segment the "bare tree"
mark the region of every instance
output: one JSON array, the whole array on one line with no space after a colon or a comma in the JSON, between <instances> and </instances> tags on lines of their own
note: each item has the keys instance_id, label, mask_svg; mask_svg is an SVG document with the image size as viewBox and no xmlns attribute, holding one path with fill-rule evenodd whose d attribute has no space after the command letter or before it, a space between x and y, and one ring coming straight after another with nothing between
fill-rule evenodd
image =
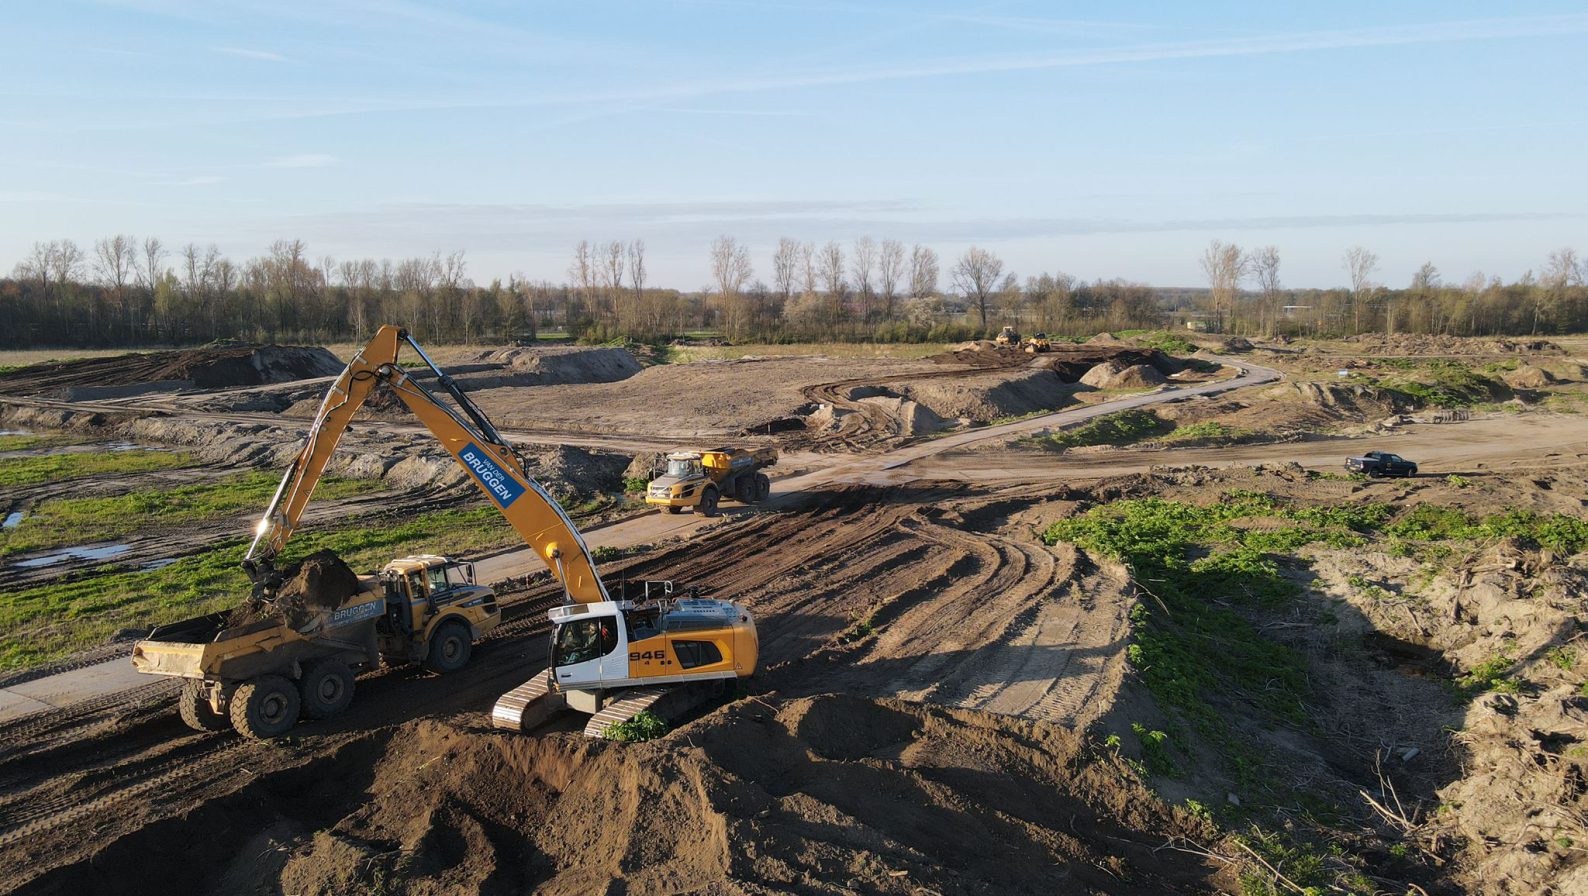
<instances>
[{"instance_id":1,"label":"bare tree","mask_svg":"<svg viewBox=\"0 0 1588 896\"><path fill-rule=\"evenodd\" d=\"M773 273L774 287L782 296L785 303L792 298L795 285L799 275L801 256L801 244L793 239L785 237L779 239L773 258Z\"/></svg>"},{"instance_id":2,"label":"bare tree","mask_svg":"<svg viewBox=\"0 0 1588 896\"><path fill-rule=\"evenodd\" d=\"M164 276L164 260L167 254L161 239L150 237L144 240L142 247L142 266L137 272L141 285L152 293Z\"/></svg>"},{"instance_id":3,"label":"bare tree","mask_svg":"<svg viewBox=\"0 0 1588 896\"><path fill-rule=\"evenodd\" d=\"M660 332L661 322L649 313L644 297L644 291L647 274L645 260L645 243L641 240L637 239L630 242L627 248L627 264L630 286L633 292L633 302L636 312L641 317L649 335L654 335Z\"/></svg>"},{"instance_id":4,"label":"bare tree","mask_svg":"<svg viewBox=\"0 0 1588 896\"><path fill-rule=\"evenodd\" d=\"M136 242L133 237L126 235L117 235L113 237L98 240L95 245L95 267L101 281L110 288L113 304L116 310L126 315L126 322L130 331L135 325L133 318L133 305L127 293L135 274L136 258Z\"/></svg>"},{"instance_id":5,"label":"bare tree","mask_svg":"<svg viewBox=\"0 0 1588 896\"><path fill-rule=\"evenodd\" d=\"M1279 305L1281 290L1281 284L1279 272L1281 259L1277 247L1270 245L1252 251L1248 257L1248 264L1256 280L1260 295L1261 308L1260 330L1266 335L1272 335L1280 310Z\"/></svg>"},{"instance_id":6,"label":"bare tree","mask_svg":"<svg viewBox=\"0 0 1588 896\"><path fill-rule=\"evenodd\" d=\"M912 297L923 298L931 296L937 291L939 276L939 262L935 250L916 243L912 248L909 266L909 292Z\"/></svg>"},{"instance_id":7,"label":"bare tree","mask_svg":"<svg viewBox=\"0 0 1588 896\"><path fill-rule=\"evenodd\" d=\"M845 317L844 310L849 288L845 273L845 262L842 248L837 242L829 241L821 250L817 260L818 274L827 296L828 311L826 324L835 325Z\"/></svg>"},{"instance_id":8,"label":"bare tree","mask_svg":"<svg viewBox=\"0 0 1588 896\"><path fill-rule=\"evenodd\" d=\"M805 242L800 245L799 268L800 278L803 294L808 296L815 295L819 282L816 245L811 242Z\"/></svg>"},{"instance_id":9,"label":"bare tree","mask_svg":"<svg viewBox=\"0 0 1588 896\"><path fill-rule=\"evenodd\" d=\"M1226 244L1218 240L1212 240L1201 258L1201 266L1209 282L1212 308L1215 319L1215 327L1221 332L1233 315L1234 301L1239 289L1239 284L1246 270L1245 260L1239 247L1234 244Z\"/></svg>"},{"instance_id":10,"label":"bare tree","mask_svg":"<svg viewBox=\"0 0 1588 896\"><path fill-rule=\"evenodd\" d=\"M621 241L611 241L606 245L602 260L602 268L601 277L606 287L613 310L615 310L618 293L622 289L625 277L626 247Z\"/></svg>"},{"instance_id":11,"label":"bare tree","mask_svg":"<svg viewBox=\"0 0 1588 896\"><path fill-rule=\"evenodd\" d=\"M753 269L747 247L738 244L734 238L725 235L717 238L711 246L711 257L714 285L727 318L727 328L735 334L739 333L744 323L741 295L743 288L753 275Z\"/></svg>"},{"instance_id":12,"label":"bare tree","mask_svg":"<svg viewBox=\"0 0 1588 896\"><path fill-rule=\"evenodd\" d=\"M876 261L876 242L869 236L863 236L855 240L851 265L855 288L858 295L862 321L870 318L873 292L872 278Z\"/></svg>"},{"instance_id":13,"label":"bare tree","mask_svg":"<svg viewBox=\"0 0 1588 896\"><path fill-rule=\"evenodd\" d=\"M905 252L903 244L890 238L882 242L880 247L878 269L879 288L883 304L883 319L891 322L894 317L898 288L903 278L905 263Z\"/></svg>"},{"instance_id":14,"label":"bare tree","mask_svg":"<svg viewBox=\"0 0 1588 896\"><path fill-rule=\"evenodd\" d=\"M951 273L954 286L974 303L979 312L981 328L984 333L988 331L988 311L991 298L997 292L1003 271L1003 262L996 255L972 245L961 257Z\"/></svg>"},{"instance_id":15,"label":"bare tree","mask_svg":"<svg viewBox=\"0 0 1588 896\"><path fill-rule=\"evenodd\" d=\"M1354 246L1347 250L1343 258L1343 266L1347 273L1350 284L1350 288L1353 319L1353 329L1359 333L1362 329L1362 316L1369 294L1375 286L1369 278L1378 269L1379 257L1362 246Z\"/></svg>"}]
</instances>

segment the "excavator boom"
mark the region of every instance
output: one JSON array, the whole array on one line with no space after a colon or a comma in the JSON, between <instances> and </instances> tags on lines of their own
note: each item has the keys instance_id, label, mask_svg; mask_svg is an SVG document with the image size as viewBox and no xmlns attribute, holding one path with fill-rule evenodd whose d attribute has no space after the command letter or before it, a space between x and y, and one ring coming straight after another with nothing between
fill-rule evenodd
<instances>
[{"instance_id":1,"label":"excavator boom","mask_svg":"<svg viewBox=\"0 0 1588 896\"><path fill-rule=\"evenodd\" d=\"M270 589L275 560L295 528L344 432L377 385L385 382L443 446L561 582L571 602L585 604L609 600L587 545L556 501L526 471L522 459L447 374L440 370L405 330L387 324L355 356L325 395L301 450L288 469L257 528L256 535L243 563L258 591ZM462 411L454 411L396 364L401 346L410 346Z\"/></svg>"}]
</instances>

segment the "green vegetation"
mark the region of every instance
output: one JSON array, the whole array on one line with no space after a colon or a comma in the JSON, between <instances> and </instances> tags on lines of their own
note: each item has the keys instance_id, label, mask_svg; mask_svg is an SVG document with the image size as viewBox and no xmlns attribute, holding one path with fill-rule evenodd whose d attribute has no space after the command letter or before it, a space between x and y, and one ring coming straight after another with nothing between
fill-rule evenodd
<instances>
[{"instance_id":1,"label":"green vegetation","mask_svg":"<svg viewBox=\"0 0 1588 896\"><path fill-rule=\"evenodd\" d=\"M1081 426L1037 437L1033 440L1047 448L1056 450L1086 446L1131 444L1152 436L1165 435L1174 427L1149 410L1127 410L1094 418Z\"/></svg>"},{"instance_id":2,"label":"green vegetation","mask_svg":"<svg viewBox=\"0 0 1588 896\"><path fill-rule=\"evenodd\" d=\"M624 550L620 548L608 545L604 545L594 549L592 553L592 559L597 563L604 563L621 558L624 554Z\"/></svg>"},{"instance_id":3,"label":"green vegetation","mask_svg":"<svg viewBox=\"0 0 1588 896\"><path fill-rule=\"evenodd\" d=\"M26 451L72 444L79 441L66 436L23 433L0 435L0 452Z\"/></svg>"},{"instance_id":4,"label":"green vegetation","mask_svg":"<svg viewBox=\"0 0 1588 896\"><path fill-rule=\"evenodd\" d=\"M864 617L856 620L853 626L840 635L839 642L843 644L849 644L862 640L875 632L874 615L869 614Z\"/></svg>"},{"instance_id":5,"label":"green vegetation","mask_svg":"<svg viewBox=\"0 0 1588 896\"><path fill-rule=\"evenodd\" d=\"M1224 445L1246 440L1254 435L1253 431L1213 421L1178 426L1172 432L1158 440L1162 444L1184 447L1204 445Z\"/></svg>"},{"instance_id":6,"label":"green vegetation","mask_svg":"<svg viewBox=\"0 0 1588 896\"><path fill-rule=\"evenodd\" d=\"M1527 510L1512 510L1477 519L1456 509L1424 504L1386 528L1385 532L1393 538L1422 542L1448 540L1480 540L1509 537L1517 538L1564 555L1574 554L1588 548L1588 520L1562 514L1541 514Z\"/></svg>"},{"instance_id":7,"label":"green vegetation","mask_svg":"<svg viewBox=\"0 0 1588 896\"><path fill-rule=\"evenodd\" d=\"M238 539L184 558L158 570L117 571L114 566L101 566L78 579L11 591L0 597L0 671L30 667L106 641L119 628L155 625L236 606L248 591L248 581L238 565L246 543ZM492 508L430 512L397 524L351 521L338 529L301 532L290 545L291 553L282 563L327 547L338 552L355 570L374 571L394 557L417 552L467 554L515 543L517 536Z\"/></svg>"},{"instance_id":8,"label":"green vegetation","mask_svg":"<svg viewBox=\"0 0 1588 896\"><path fill-rule=\"evenodd\" d=\"M64 546L119 539L152 526L172 526L226 517L265 507L279 480L274 474L251 472L224 477L214 483L179 486L162 490L141 490L115 496L48 500L34 509L13 529L0 531L0 556ZM351 480L327 476L315 490L316 501L335 500L380 490L383 486L376 480Z\"/></svg>"},{"instance_id":9,"label":"green vegetation","mask_svg":"<svg viewBox=\"0 0 1588 896\"><path fill-rule=\"evenodd\" d=\"M1172 776L1178 773L1177 767L1168 750L1169 734L1160 730L1151 730L1138 722L1132 722L1131 727L1140 742L1146 770L1151 774L1157 776Z\"/></svg>"},{"instance_id":10,"label":"green vegetation","mask_svg":"<svg viewBox=\"0 0 1588 896\"><path fill-rule=\"evenodd\" d=\"M1564 671L1569 671L1574 668L1577 658L1577 653L1574 648L1562 646L1550 650L1546 655L1547 659L1558 668Z\"/></svg>"},{"instance_id":11,"label":"green vegetation","mask_svg":"<svg viewBox=\"0 0 1588 896\"><path fill-rule=\"evenodd\" d=\"M0 487L22 487L54 482L75 480L91 476L110 474L122 475L183 467L192 463L191 457L184 453L142 450L45 455L7 458L0 466Z\"/></svg>"},{"instance_id":12,"label":"green vegetation","mask_svg":"<svg viewBox=\"0 0 1588 896\"><path fill-rule=\"evenodd\" d=\"M624 488L624 492L628 494L642 494L646 492L650 480L644 477L628 477L623 480Z\"/></svg>"},{"instance_id":13,"label":"green vegetation","mask_svg":"<svg viewBox=\"0 0 1588 896\"><path fill-rule=\"evenodd\" d=\"M1235 839L1260 861L1248 865L1239 872L1241 896L1293 896L1299 892L1301 896L1323 896L1327 894L1345 894L1349 896L1372 896L1380 892L1371 879L1354 866L1338 848L1323 850L1277 832L1266 831L1254 826ZM1291 884L1280 884L1275 871L1282 874Z\"/></svg>"},{"instance_id":14,"label":"green vegetation","mask_svg":"<svg viewBox=\"0 0 1588 896\"><path fill-rule=\"evenodd\" d=\"M1516 662L1509 656L1509 650L1502 650L1489 659L1479 664L1466 674L1456 678L1457 693L1463 698L1469 700L1488 692L1513 693L1519 692L1521 683L1517 680L1506 676Z\"/></svg>"},{"instance_id":15,"label":"green vegetation","mask_svg":"<svg viewBox=\"0 0 1588 896\"><path fill-rule=\"evenodd\" d=\"M1155 349L1168 354L1191 354L1197 351L1198 347L1179 334L1163 331L1137 330L1126 330L1115 333L1117 337L1132 339L1144 347Z\"/></svg>"},{"instance_id":16,"label":"green vegetation","mask_svg":"<svg viewBox=\"0 0 1588 896\"><path fill-rule=\"evenodd\" d=\"M1210 508L1155 498L1121 501L1053 525L1045 535L1048 542L1069 541L1129 563L1137 583L1156 600L1140 602L1133 612L1134 632L1126 657L1163 706L1172 707L1207 737L1227 744L1231 738L1209 699L1230 698L1252 703L1279 719L1301 724L1306 681L1299 657L1290 649L1263 636L1240 612L1241 608L1278 607L1297 596L1297 586L1281 572L1277 556L1316 541L1344 547L1363 543L1363 533L1382 523L1389 513L1384 504L1302 509L1261 494L1235 491ZM1280 518L1289 525L1250 531L1229 524L1244 517Z\"/></svg>"},{"instance_id":17,"label":"green vegetation","mask_svg":"<svg viewBox=\"0 0 1588 896\"><path fill-rule=\"evenodd\" d=\"M611 724L604 730L605 739L627 743L634 743L656 739L666 734L669 728L665 721L648 710L641 710L628 720Z\"/></svg>"},{"instance_id":18,"label":"green vegetation","mask_svg":"<svg viewBox=\"0 0 1588 896\"><path fill-rule=\"evenodd\" d=\"M1418 405L1452 408L1477 406L1508 394L1507 388L1497 380L1475 371L1464 363L1443 359L1414 360L1408 359L1383 359L1378 362L1380 366L1398 368L1408 372L1391 374L1381 378L1358 373L1353 377L1367 384L1402 394Z\"/></svg>"}]
</instances>

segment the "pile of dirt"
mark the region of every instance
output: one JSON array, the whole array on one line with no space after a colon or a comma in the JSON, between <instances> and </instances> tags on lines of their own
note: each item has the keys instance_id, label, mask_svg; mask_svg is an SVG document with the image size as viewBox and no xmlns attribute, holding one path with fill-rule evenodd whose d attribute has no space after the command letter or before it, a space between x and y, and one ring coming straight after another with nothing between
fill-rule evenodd
<instances>
[{"instance_id":1,"label":"pile of dirt","mask_svg":"<svg viewBox=\"0 0 1588 896\"><path fill-rule=\"evenodd\" d=\"M1549 340L1499 338L1485 339L1438 335L1406 334L1387 335L1383 334L1360 334L1343 340L1370 354L1405 355L1525 354L1565 354L1565 349Z\"/></svg>"},{"instance_id":2,"label":"pile of dirt","mask_svg":"<svg viewBox=\"0 0 1588 896\"><path fill-rule=\"evenodd\" d=\"M1081 383L1099 389L1138 389L1149 388L1167 383L1167 379L1154 367L1144 364L1126 364L1118 360L1108 360L1093 367L1079 379Z\"/></svg>"},{"instance_id":3,"label":"pile of dirt","mask_svg":"<svg viewBox=\"0 0 1588 896\"><path fill-rule=\"evenodd\" d=\"M322 628L330 615L360 590L358 575L332 550L320 550L279 571L280 584L276 586L273 600L265 602L250 601L234 610L226 624L229 629L267 620L284 621L296 630L305 632Z\"/></svg>"},{"instance_id":4,"label":"pile of dirt","mask_svg":"<svg viewBox=\"0 0 1588 896\"><path fill-rule=\"evenodd\" d=\"M555 495L572 497L593 495L604 492L622 491L624 473L630 462L627 456L611 452L555 444L524 455L527 465L526 472Z\"/></svg>"},{"instance_id":5,"label":"pile of dirt","mask_svg":"<svg viewBox=\"0 0 1588 896\"><path fill-rule=\"evenodd\" d=\"M543 385L617 382L641 372L642 365L627 349L613 347L563 347L511 347L485 353L482 360L488 364L497 365L510 375L512 382L499 385ZM488 371L460 377L464 382L479 388L490 388L492 376Z\"/></svg>"},{"instance_id":6,"label":"pile of dirt","mask_svg":"<svg viewBox=\"0 0 1588 896\"><path fill-rule=\"evenodd\" d=\"M592 893L1068 893L1213 892L1219 866L1201 856L1160 847L1169 837L1203 838L1207 829L1187 812L1166 806L1138 782L1117 756L1089 753L1080 739L1060 727L987 714L842 695L739 701L652 743L624 746L561 736L531 738L445 722L421 721L396 728L369 769L347 769L346 785L323 796L346 815L317 831L285 812L290 802L260 794L251 829L271 836L226 856L218 880L245 882L250 891L310 894L483 892Z\"/></svg>"},{"instance_id":7,"label":"pile of dirt","mask_svg":"<svg viewBox=\"0 0 1588 896\"><path fill-rule=\"evenodd\" d=\"M0 388L7 392L70 400L94 400L156 392L192 389L209 390L264 385L337 375L345 365L325 348L269 345L237 345L142 353L32 365L0 376Z\"/></svg>"},{"instance_id":8,"label":"pile of dirt","mask_svg":"<svg viewBox=\"0 0 1588 896\"><path fill-rule=\"evenodd\" d=\"M1526 389L1539 389L1546 388L1557 383L1556 378L1547 371L1541 368L1529 365L1525 365L1506 374L1502 377L1506 384L1513 388Z\"/></svg>"}]
</instances>

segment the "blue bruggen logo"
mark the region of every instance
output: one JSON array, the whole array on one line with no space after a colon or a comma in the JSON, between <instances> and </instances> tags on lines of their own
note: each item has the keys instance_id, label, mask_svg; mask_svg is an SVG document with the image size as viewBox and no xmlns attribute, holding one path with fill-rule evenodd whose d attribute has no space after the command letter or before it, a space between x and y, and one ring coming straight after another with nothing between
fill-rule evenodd
<instances>
[{"instance_id":1,"label":"blue bruggen logo","mask_svg":"<svg viewBox=\"0 0 1588 896\"><path fill-rule=\"evenodd\" d=\"M498 505L504 508L508 507L522 495L525 489L476 445L470 441L458 456L484 489Z\"/></svg>"}]
</instances>

